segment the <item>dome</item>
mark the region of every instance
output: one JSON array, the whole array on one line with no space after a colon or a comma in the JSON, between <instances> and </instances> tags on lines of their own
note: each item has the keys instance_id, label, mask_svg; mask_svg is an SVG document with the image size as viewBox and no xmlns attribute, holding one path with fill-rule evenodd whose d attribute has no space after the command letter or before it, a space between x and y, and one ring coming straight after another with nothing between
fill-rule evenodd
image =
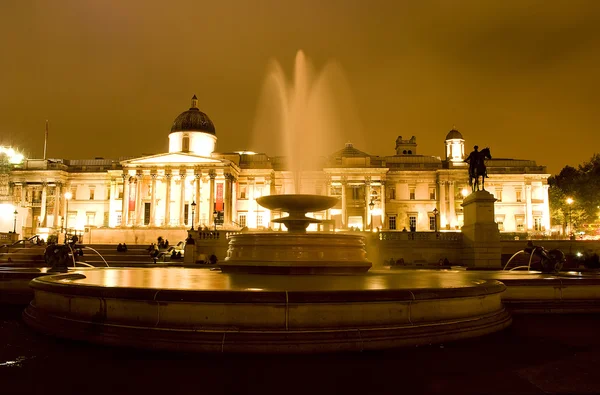
<instances>
[{"instance_id":1,"label":"dome","mask_svg":"<svg viewBox=\"0 0 600 395\"><path fill-rule=\"evenodd\" d=\"M453 129L449 131L445 139L445 140L456 139L463 139L463 137L461 133L457 130L455 129Z\"/></svg>"},{"instance_id":2,"label":"dome","mask_svg":"<svg viewBox=\"0 0 600 395\"><path fill-rule=\"evenodd\" d=\"M171 133L178 132L192 131L208 133L215 135L215 129L214 125L207 115L199 110L197 104L197 97L194 95L192 99L192 105L190 109L180 114L175 120L171 128Z\"/></svg>"}]
</instances>

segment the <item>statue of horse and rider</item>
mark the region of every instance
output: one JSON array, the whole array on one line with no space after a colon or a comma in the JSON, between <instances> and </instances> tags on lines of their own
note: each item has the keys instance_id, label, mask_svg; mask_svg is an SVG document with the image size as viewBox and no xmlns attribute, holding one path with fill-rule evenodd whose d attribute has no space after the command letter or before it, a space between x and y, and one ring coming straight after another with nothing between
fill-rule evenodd
<instances>
[{"instance_id":1,"label":"statue of horse and rider","mask_svg":"<svg viewBox=\"0 0 600 395\"><path fill-rule=\"evenodd\" d=\"M480 184L481 186L481 190L485 190L484 183L487 177L487 170L485 164L485 159L492 159L489 148L485 148L480 151L478 150L478 146L474 146L474 151L470 153L468 157L463 161L469 163L469 183L471 186L473 192L480 190L479 188ZM478 181L481 176L481 184Z\"/></svg>"}]
</instances>

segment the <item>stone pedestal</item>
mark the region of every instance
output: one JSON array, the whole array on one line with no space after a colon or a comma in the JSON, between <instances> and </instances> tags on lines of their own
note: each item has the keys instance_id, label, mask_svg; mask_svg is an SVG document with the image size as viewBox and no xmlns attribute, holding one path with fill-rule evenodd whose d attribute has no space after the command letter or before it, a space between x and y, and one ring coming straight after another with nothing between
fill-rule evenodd
<instances>
[{"instance_id":1,"label":"stone pedestal","mask_svg":"<svg viewBox=\"0 0 600 395\"><path fill-rule=\"evenodd\" d=\"M462 227L463 241L462 261L463 265L472 268L493 268L497 269L501 268L501 254L500 237L498 227L495 221L494 208L494 203L496 200L493 195L486 191L477 191L466 197L462 205L464 209L464 226Z\"/></svg>"}]
</instances>

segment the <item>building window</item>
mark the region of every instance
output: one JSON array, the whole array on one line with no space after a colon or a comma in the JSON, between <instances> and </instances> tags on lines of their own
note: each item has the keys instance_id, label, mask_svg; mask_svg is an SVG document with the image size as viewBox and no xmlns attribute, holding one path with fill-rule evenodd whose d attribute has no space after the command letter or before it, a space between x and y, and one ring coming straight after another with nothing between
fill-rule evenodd
<instances>
[{"instance_id":1,"label":"building window","mask_svg":"<svg viewBox=\"0 0 600 395\"><path fill-rule=\"evenodd\" d=\"M361 189L359 187L355 186L353 186L352 189L352 200L360 200L360 193Z\"/></svg>"},{"instance_id":2,"label":"building window","mask_svg":"<svg viewBox=\"0 0 600 395\"><path fill-rule=\"evenodd\" d=\"M246 227L246 221L247 215L245 214L239 214L238 217L239 226L242 227Z\"/></svg>"},{"instance_id":3,"label":"building window","mask_svg":"<svg viewBox=\"0 0 600 395\"><path fill-rule=\"evenodd\" d=\"M516 229L519 233L520 232L524 231L524 216L520 215L519 216L515 216Z\"/></svg>"},{"instance_id":4,"label":"building window","mask_svg":"<svg viewBox=\"0 0 600 395\"><path fill-rule=\"evenodd\" d=\"M332 196L341 196L342 192L342 186L340 185L331 185L330 194Z\"/></svg>"},{"instance_id":5,"label":"building window","mask_svg":"<svg viewBox=\"0 0 600 395\"><path fill-rule=\"evenodd\" d=\"M522 191L516 191L516 202L522 202Z\"/></svg>"},{"instance_id":6,"label":"building window","mask_svg":"<svg viewBox=\"0 0 600 395\"><path fill-rule=\"evenodd\" d=\"M118 199L123 199L123 195L124 183L123 185L119 185L118 188Z\"/></svg>"},{"instance_id":7,"label":"building window","mask_svg":"<svg viewBox=\"0 0 600 395\"><path fill-rule=\"evenodd\" d=\"M122 212L121 214L120 212L116 214L116 226L120 226L122 223Z\"/></svg>"},{"instance_id":8,"label":"building window","mask_svg":"<svg viewBox=\"0 0 600 395\"><path fill-rule=\"evenodd\" d=\"M95 220L96 212L86 212L86 225L95 225Z\"/></svg>"},{"instance_id":9,"label":"building window","mask_svg":"<svg viewBox=\"0 0 600 395\"><path fill-rule=\"evenodd\" d=\"M411 200L415 200L415 188L410 188L409 193L409 199Z\"/></svg>"},{"instance_id":10,"label":"building window","mask_svg":"<svg viewBox=\"0 0 600 395\"><path fill-rule=\"evenodd\" d=\"M396 216L394 215L390 215L392 216L388 216L388 225L390 230L396 230Z\"/></svg>"},{"instance_id":11,"label":"building window","mask_svg":"<svg viewBox=\"0 0 600 395\"><path fill-rule=\"evenodd\" d=\"M436 188L434 187L430 187L429 190L429 194L430 200L436 200Z\"/></svg>"},{"instance_id":12,"label":"building window","mask_svg":"<svg viewBox=\"0 0 600 395\"><path fill-rule=\"evenodd\" d=\"M72 200L76 200L77 198L76 199L77 193L77 189L78 188L75 187L71 188L71 196L72 196L71 198Z\"/></svg>"},{"instance_id":13,"label":"building window","mask_svg":"<svg viewBox=\"0 0 600 395\"><path fill-rule=\"evenodd\" d=\"M542 218L540 217L534 217L534 230L537 231L542 231Z\"/></svg>"},{"instance_id":14,"label":"building window","mask_svg":"<svg viewBox=\"0 0 600 395\"><path fill-rule=\"evenodd\" d=\"M256 185L254 189L255 194L254 199L258 198L259 197L263 196L263 185Z\"/></svg>"},{"instance_id":15,"label":"building window","mask_svg":"<svg viewBox=\"0 0 600 395\"><path fill-rule=\"evenodd\" d=\"M411 231L416 231L417 220L417 216L415 215L410 215L409 218L409 226Z\"/></svg>"},{"instance_id":16,"label":"building window","mask_svg":"<svg viewBox=\"0 0 600 395\"><path fill-rule=\"evenodd\" d=\"M257 214L257 227L262 227L263 225L263 215L261 214Z\"/></svg>"},{"instance_id":17,"label":"building window","mask_svg":"<svg viewBox=\"0 0 600 395\"><path fill-rule=\"evenodd\" d=\"M503 220L501 219L499 219L496 221L498 226L498 230L502 232L503 230L504 232L504 227Z\"/></svg>"},{"instance_id":18,"label":"building window","mask_svg":"<svg viewBox=\"0 0 600 395\"><path fill-rule=\"evenodd\" d=\"M429 218L429 230L432 231L436 231L436 219L435 215L430 215Z\"/></svg>"},{"instance_id":19,"label":"building window","mask_svg":"<svg viewBox=\"0 0 600 395\"><path fill-rule=\"evenodd\" d=\"M189 152L189 136L184 136L182 139L182 151L185 152Z\"/></svg>"},{"instance_id":20,"label":"building window","mask_svg":"<svg viewBox=\"0 0 600 395\"><path fill-rule=\"evenodd\" d=\"M94 200L95 192L95 190L91 188L89 192L89 200Z\"/></svg>"},{"instance_id":21,"label":"building window","mask_svg":"<svg viewBox=\"0 0 600 395\"><path fill-rule=\"evenodd\" d=\"M500 189L496 189L495 193L495 197L499 203L500 202L502 201L502 190Z\"/></svg>"},{"instance_id":22,"label":"building window","mask_svg":"<svg viewBox=\"0 0 600 395\"><path fill-rule=\"evenodd\" d=\"M240 184L239 189L240 193L239 194L239 199L247 199L247 184Z\"/></svg>"},{"instance_id":23,"label":"building window","mask_svg":"<svg viewBox=\"0 0 600 395\"><path fill-rule=\"evenodd\" d=\"M391 187L390 189L389 187L389 199L391 200L395 200L396 198L396 189L395 187Z\"/></svg>"}]
</instances>

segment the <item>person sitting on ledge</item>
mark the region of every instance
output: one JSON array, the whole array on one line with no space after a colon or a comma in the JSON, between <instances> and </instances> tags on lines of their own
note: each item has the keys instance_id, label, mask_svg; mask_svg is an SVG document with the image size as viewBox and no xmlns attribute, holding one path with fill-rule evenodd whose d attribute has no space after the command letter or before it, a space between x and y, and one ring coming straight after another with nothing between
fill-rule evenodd
<instances>
[{"instance_id":1,"label":"person sitting on ledge","mask_svg":"<svg viewBox=\"0 0 600 395\"><path fill-rule=\"evenodd\" d=\"M122 249L123 247L123 252L127 252L128 249L126 244L124 243L123 242L123 246Z\"/></svg>"},{"instance_id":2,"label":"person sitting on ledge","mask_svg":"<svg viewBox=\"0 0 600 395\"><path fill-rule=\"evenodd\" d=\"M406 227L403 227L402 232L407 232L407 231Z\"/></svg>"},{"instance_id":3,"label":"person sitting on ledge","mask_svg":"<svg viewBox=\"0 0 600 395\"><path fill-rule=\"evenodd\" d=\"M117 252L121 252L123 251L122 246L122 245L120 242L117 247Z\"/></svg>"}]
</instances>

